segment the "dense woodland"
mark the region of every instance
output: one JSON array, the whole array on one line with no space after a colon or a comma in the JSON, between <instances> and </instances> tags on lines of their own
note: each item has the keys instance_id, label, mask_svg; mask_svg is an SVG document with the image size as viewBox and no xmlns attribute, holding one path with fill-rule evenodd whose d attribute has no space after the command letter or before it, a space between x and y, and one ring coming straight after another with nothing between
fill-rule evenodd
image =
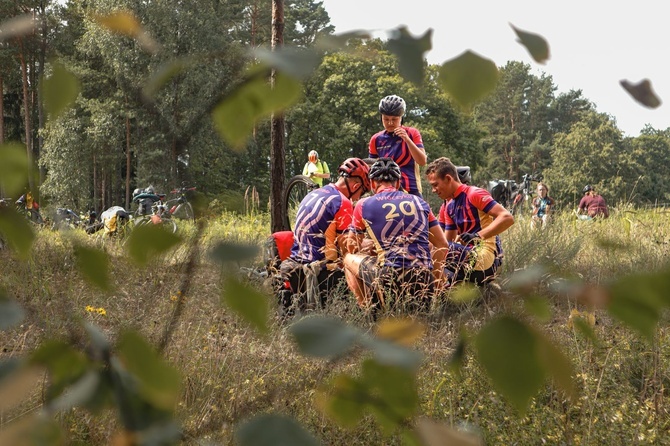
<instances>
[{"instance_id":1,"label":"dense woodland","mask_svg":"<svg viewBox=\"0 0 670 446\"><path fill-rule=\"evenodd\" d=\"M29 186L39 192L42 203L100 210L112 205L130 206L130 191L150 184L162 192L184 182L196 185L200 191L235 210L248 188L254 187L260 195L261 208L269 201L270 122L259 122L243 151L231 149L215 132L210 113L217 100L241 81L245 69L253 60L248 49L268 46L271 34L271 2L255 0L203 0L196 2L73 0L65 2L0 0L0 20L31 13L41 25L34 33L0 42L0 142L23 142L41 174ZM456 164L472 166L475 184L498 178L520 180L524 173L542 173L553 197L564 207L574 206L584 184L594 184L610 203L655 204L670 199L669 164L658 161L670 159L670 129L644 128L637 138L624 138L614 119L578 91L558 94L551 76L533 74L530 65L512 60L499 67L500 75L497 90L467 114L459 110L437 84L438 65L427 66L422 86L411 85L398 74L397 61L380 40L350 41L350 51L327 54L313 74L305 81L302 100L286 112L286 177L300 172L308 151L315 148L333 169L347 156L366 156L369 137L381 128L377 111L378 100L389 93L405 97L409 107L406 123L421 130L429 159L448 155ZM310 0L288 0L285 7L286 22L284 44L309 47L319 34L334 32L322 3ZM75 106L55 120L49 120L40 106L40 79L54 70L57 63L78 77L82 87ZM161 48L155 52L143 51L135 40L110 33L91 18L121 8L131 10ZM153 76L181 63L189 66L151 95L146 94Z\"/></svg>"}]
</instances>

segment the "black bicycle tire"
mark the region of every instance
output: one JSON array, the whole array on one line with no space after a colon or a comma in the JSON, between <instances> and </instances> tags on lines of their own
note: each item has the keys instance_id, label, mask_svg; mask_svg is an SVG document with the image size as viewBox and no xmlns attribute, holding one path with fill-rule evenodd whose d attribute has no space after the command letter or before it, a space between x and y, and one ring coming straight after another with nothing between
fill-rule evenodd
<instances>
[{"instance_id":1,"label":"black bicycle tire","mask_svg":"<svg viewBox=\"0 0 670 446\"><path fill-rule=\"evenodd\" d=\"M291 213L297 210L297 206L308 193L319 187L315 182L308 177L303 175L296 175L289 179L289 180L284 191L282 202L284 209L285 217L284 226L284 230L293 230L294 217Z\"/></svg>"}]
</instances>

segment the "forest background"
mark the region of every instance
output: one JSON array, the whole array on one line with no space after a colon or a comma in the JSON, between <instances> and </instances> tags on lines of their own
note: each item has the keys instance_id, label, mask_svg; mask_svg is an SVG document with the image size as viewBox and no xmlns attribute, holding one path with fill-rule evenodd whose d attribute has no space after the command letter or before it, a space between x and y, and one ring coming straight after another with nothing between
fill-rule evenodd
<instances>
[{"instance_id":1,"label":"forest background","mask_svg":"<svg viewBox=\"0 0 670 446\"><path fill-rule=\"evenodd\" d=\"M31 187L39 192L42 203L99 211L116 204L129 208L132 189L153 185L160 193L186 182L229 210L244 210L244 194L254 187L263 209L270 200L270 121L259 121L243 150L229 147L216 132L210 114L217 100L243 81L249 61L248 49L269 46L271 35L271 3L252 0L185 2L176 8L163 2L107 1L0 1L0 17L7 18L28 13L43 25L30 35L4 41L0 46L1 125L0 142L22 141L41 171ZM348 156L366 157L369 138L381 128L377 108L380 97L398 93L409 105L405 124L419 128L430 160L445 155L460 165L470 165L477 185L496 178L520 180L524 173L542 173L560 207L575 207L584 184L593 184L610 203L659 204L669 200L668 164L660 161L670 158L670 129L644 128L638 137L624 137L612 116L600 111L579 89L559 94L550 76L532 74L530 65L513 60L500 67L496 90L467 113L461 111L438 85L439 65L426 65L422 85L407 82L399 73L397 58L388 50L385 40L349 40L347 52L326 53L317 69L304 81L301 99L285 113L286 177L301 172L308 151L314 148L333 169ZM333 33L328 14L319 1L301 0L286 2L284 44L307 48L320 36ZM47 120L40 101L39 79L60 67L75 75L82 84L75 106L56 119ZM131 9L161 51L146 51L131 39L115 36L93 19L91 12L103 14L121 8ZM177 73L148 96L156 71L167 77L170 70Z\"/></svg>"}]
</instances>

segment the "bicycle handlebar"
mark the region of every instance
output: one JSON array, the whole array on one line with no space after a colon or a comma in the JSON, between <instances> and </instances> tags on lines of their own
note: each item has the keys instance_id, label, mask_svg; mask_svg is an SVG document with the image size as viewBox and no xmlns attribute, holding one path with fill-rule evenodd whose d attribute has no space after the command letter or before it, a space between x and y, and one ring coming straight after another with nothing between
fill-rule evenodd
<instances>
[{"instance_id":1,"label":"bicycle handlebar","mask_svg":"<svg viewBox=\"0 0 670 446\"><path fill-rule=\"evenodd\" d=\"M174 189L169 193L174 194L183 194L186 192L192 191L196 190L196 187L182 187L178 189Z\"/></svg>"}]
</instances>

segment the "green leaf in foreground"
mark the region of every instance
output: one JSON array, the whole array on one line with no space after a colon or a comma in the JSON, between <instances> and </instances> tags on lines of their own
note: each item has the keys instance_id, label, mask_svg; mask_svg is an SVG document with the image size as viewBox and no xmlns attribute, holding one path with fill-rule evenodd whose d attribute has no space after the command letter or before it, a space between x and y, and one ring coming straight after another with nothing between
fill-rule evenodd
<instances>
[{"instance_id":1,"label":"green leaf in foreground","mask_svg":"<svg viewBox=\"0 0 670 446\"><path fill-rule=\"evenodd\" d=\"M426 418L422 418L417 421L417 431L421 438L424 446L441 446L445 445L466 446L484 446L484 442L482 438L472 433L459 431L451 427L446 423L442 423Z\"/></svg>"},{"instance_id":2,"label":"green leaf in foreground","mask_svg":"<svg viewBox=\"0 0 670 446\"><path fill-rule=\"evenodd\" d=\"M32 34L38 24L38 22L32 14L24 14L22 15L16 16L3 21L0 24L0 42L7 41L15 37Z\"/></svg>"},{"instance_id":3,"label":"green leaf in foreground","mask_svg":"<svg viewBox=\"0 0 670 446\"><path fill-rule=\"evenodd\" d=\"M57 421L54 419L43 414L26 416L5 424L0 432L0 445L24 446L45 445L60 445L65 444L65 437Z\"/></svg>"},{"instance_id":4,"label":"green leaf in foreground","mask_svg":"<svg viewBox=\"0 0 670 446\"><path fill-rule=\"evenodd\" d=\"M92 17L98 24L114 33L134 38L143 49L148 52L154 53L158 51L161 46L149 36L142 27L139 21L132 12L119 10L107 15L100 15L96 14Z\"/></svg>"},{"instance_id":5,"label":"green leaf in foreground","mask_svg":"<svg viewBox=\"0 0 670 446\"><path fill-rule=\"evenodd\" d=\"M80 91L80 85L79 80L60 63L54 63L50 77L43 77L41 87L45 108L51 119L57 118L61 113L69 108L75 101Z\"/></svg>"},{"instance_id":6,"label":"green leaf in foreground","mask_svg":"<svg viewBox=\"0 0 670 446\"><path fill-rule=\"evenodd\" d=\"M226 242L220 242L210 251L210 257L219 263L223 264L227 262L240 262L253 259L258 254L259 250L257 245L238 244Z\"/></svg>"},{"instance_id":7,"label":"green leaf in foreground","mask_svg":"<svg viewBox=\"0 0 670 446\"><path fill-rule=\"evenodd\" d=\"M399 73L407 80L417 85L422 85L424 78L424 53L432 49L432 29L427 30L422 36L417 39L410 35L406 27L402 26L391 32L391 37L387 43L388 50L397 56Z\"/></svg>"},{"instance_id":8,"label":"green leaf in foreground","mask_svg":"<svg viewBox=\"0 0 670 446\"><path fill-rule=\"evenodd\" d=\"M574 371L572 363L567 356L546 337L543 334L536 331L535 338L537 341L537 353L539 360L545 369L552 378L555 384L565 392L571 398L575 396L577 392L573 381Z\"/></svg>"},{"instance_id":9,"label":"green leaf in foreground","mask_svg":"<svg viewBox=\"0 0 670 446\"><path fill-rule=\"evenodd\" d=\"M126 332L121 335L118 345L118 353L126 369L138 379L140 384L139 392L156 407L165 410L173 410L180 393L180 376L176 369L164 362L157 352L138 334L134 332Z\"/></svg>"},{"instance_id":10,"label":"green leaf in foreground","mask_svg":"<svg viewBox=\"0 0 670 446\"><path fill-rule=\"evenodd\" d=\"M0 236L23 258L27 258L34 239L35 235L27 219L20 215L14 210L10 208L0 208Z\"/></svg>"},{"instance_id":11,"label":"green leaf in foreground","mask_svg":"<svg viewBox=\"0 0 670 446\"><path fill-rule=\"evenodd\" d=\"M386 434L390 435L397 428L407 423L408 418L415 414L419 401L414 373L403 368L381 364L374 360L368 359L363 362L362 371L359 377L354 377L343 374L337 376L329 387L319 394L318 403L324 411L342 425L350 427L355 426L363 417L367 409L377 420Z\"/></svg>"},{"instance_id":12,"label":"green leaf in foreground","mask_svg":"<svg viewBox=\"0 0 670 446\"><path fill-rule=\"evenodd\" d=\"M608 289L610 298L607 305L609 313L637 331L651 341L664 308L670 307L670 295L667 290L670 289L670 271L665 270L657 273L641 273L627 276L613 283Z\"/></svg>"},{"instance_id":13,"label":"green leaf in foreground","mask_svg":"<svg viewBox=\"0 0 670 446\"><path fill-rule=\"evenodd\" d=\"M467 51L456 58L446 62L440 67L438 81L440 85L462 108L469 110L477 102L483 99L496 88L498 80L498 70L494 62L484 58L470 51Z\"/></svg>"},{"instance_id":14,"label":"green leaf in foreground","mask_svg":"<svg viewBox=\"0 0 670 446\"><path fill-rule=\"evenodd\" d=\"M87 358L81 353L68 344L62 341L51 340L45 342L31 355L30 362L31 364L43 366L49 373L49 385L46 394L47 400L51 400L61 394L67 386L72 384L84 375L89 364Z\"/></svg>"},{"instance_id":15,"label":"green leaf in foreground","mask_svg":"<svg viewBox=\"0 0 670 446\"><path fill-rule=\"evenodd\" d=\"M521 30L510 24L510 25L518 37L518 42L523 45L527 49L534 60L540 64L544 64L549 59L550 55L549 47L545 39L540 35Z\"/></svg>"},{"instance_id":16,"label":"green leaf in foreground","mask_svg":"<svg viewBox=\"0 0 670 446\"><path fill-rule=\"evenodd\" d=\"M27 156L26 149L23 144L13 142L0 145L0 187L10 198L17 199L23 187L27 183L30 173L30 162Z\"/></svg>"},{"instance_id":17,"label":"green leaf in foreground","mask_svg":"<svg viewBox=\"0 0 670 446\"><path fill-rule=\"evenodd\" d=\"M10 299L2 288L0 288L0 330L5 330L20 323L23 320L25 313L22 307L15 301Z\"/></svg>"},{"instance_id":18,"label":"green leaf in foreground","mask_svg":"<svg viewBox=\"0 0 670 446\"><path fill-rule=\"evenodd\" d=\"M111 288L109 277L109 258L107 254L100 250L82 245L75 245L74 250L78 268L86 280L101 289L106 291Z\"/></svg>"},{"instance_id":19,"label":"green leaf in foreground","mask_svg":"<svg viewBox=\"0 0 670 446\"><path fill-rule=\"evenodd\" d=\"M169 60L158 68L151 76L144 86L142 91L144 96L151 98L166 84L174 77L197 63L202 62L195 58L187 57L188 58L175 59Z\"/></svg>"},{"instance_id":20,"label":"green leaf in foreground","mask_svg":"<svg viewBox=\"0 0 670 446\"><path fill-rule=\"evenodd\" d=\"M128 241L128 251L132 259L138 264L142 266L147 264L152 258L168 251L180 242L180 237L173 233L165 229L160 225L152 225L148 224L133 228Z\"/></svg>"},{"instance_id":21,"label":"green leaf in foreground","mask_svg":"<svg viewBox=\"0 0 670 446\"><path fill-rule=\"evenodd\" d=\"M503 317L489 323L481 329L476 338L475 345L479 359L495 386L512 404L520 413L524 413L531 398L538 392L542 385L545 377L544 371L537 357L538 341L535 334L523 323L510 317Z\"/></svg>"},{"instance_id":22,"label":"green leaf in foreground","mask_svg":"<svg viewBox=\"0 0 670 446\"><path fill-rule=\"evenodd\" d=\"M298 101L301 94L301 84L290 76L277 72L275 87L271 87L266 76L261 73L257 73L241 84L213 110L213 119L215 127L222 138L233 147L242 149L246 140L250 136L257 121L262 118L269 117L271 113L281 111Z\"/></svg>"},{"instance_id":23,"label":"green leaf in foreground","mask_svg":"<svg viewBox=\"0 0 670 446\"><path fill-rule=\"evenodd\" d=\"M349 326L340 320L329 317L311 317L304 318L292 325L289 329L290 333L294 336L300 350L304 354L324 358L330 358L340 356L351 350L362 335L356 328Z\"/></svg>"},{"instance_id":24,"label":"green leaf in foreground","mask_svg":"<svg viewBox=\"0 0 670 446\"><path fill-rule=\"evenodd\" d=\"M651 83L648 79L644 79L636 85L626 80L621 80L620 83L623 88L639 103L650 108L658 108L662 103L653 90Z\"/></svg>"},{"instance_id":25,"label":"green leaf in foreground","mask_svg":"<svg viewBox=\"0 0 670 446\"><path fill-rule=\"evenodd\" d=\"M285 46L271 51L264 48L260 48L254 51L256 58L264 63L277 69L286 74L298 79L302 79L310 75L321 63L322 53L312 48L298 48L289 46Z\"/></svg>"},{"instance_id":26,"label":"green leaf in foreground","mask_svg":"<svg viewBox=\"0 0 670 446\"><path fill-rule=\"evenodd\" d=\"M268 332L267 320L269 312L269 298L252 287L245 284L232 277L227 277L221 300L227 306L251 325L260 332L264 334Z\"/></svg>"},{"instance_id":27,"label":"green leaf in foreground","mask_svg":"<svg viewBox=\"0 0 670 446\"><path fill-rule=\"evenodd\" d=\"M420 365L422 360L422 355L417 351L387 340L374 338L369 336L361 336L361 345L369 349L374 353L376 361L381 364L398 367L410 371L416 371Z\"/></svg>"},{"instance_id":28,"label":"green leaf in foreground","mask_svg":"<svg viewBox=\"0 0 670 446\"><path fill-rule=\"evenodd\" d=\"M315 438L293 419L284 416L271 414L263 414L243 423L236 431L235 435L240 446L317 446L321 443Z\"/></svg>"}]
</instances>

